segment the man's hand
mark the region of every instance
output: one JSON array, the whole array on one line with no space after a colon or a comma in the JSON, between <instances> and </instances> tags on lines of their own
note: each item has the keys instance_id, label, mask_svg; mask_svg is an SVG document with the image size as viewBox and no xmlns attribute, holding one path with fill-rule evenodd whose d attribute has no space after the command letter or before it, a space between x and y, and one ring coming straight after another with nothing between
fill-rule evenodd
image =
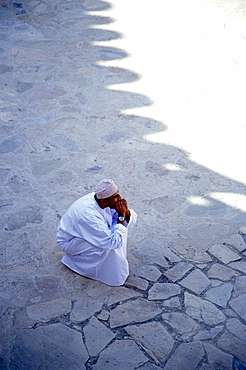
<instances>
[{"instance_id":1,"label":"man's hand","mask_svg":"<svg viewBox=\"0 0 246 370\"><path fill-rule=\"evenodd\" d=\"M126 213L127 214L129 210L128 208L127 201L125 199L121 199L117 201L115 205L115 209L117 212L119 216L121 216L126 217Z\"/></svg>"}]
</instances>

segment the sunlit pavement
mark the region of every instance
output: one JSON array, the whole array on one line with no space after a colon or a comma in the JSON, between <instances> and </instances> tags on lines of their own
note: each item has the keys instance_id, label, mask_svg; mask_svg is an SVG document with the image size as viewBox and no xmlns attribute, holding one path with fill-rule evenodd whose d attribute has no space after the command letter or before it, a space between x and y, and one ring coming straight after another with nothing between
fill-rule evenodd
<instances>
[{"instance_id":1,"label":"sunlit pavement","mask_svg":"<svg viewBox=\"0 0 246 370\"><path fill-rule=\"evenodd\" d=\"M6 369L158 369L246 369L245 340L246 322L246 243L245 149L246 135L245 89L246 83L246 9L244 1L186 1L176 0L72 1L63 0L15 2L2 0L1 5L0 42L1 196L2 223L1 272L1 368ZM124 287L109 287L74 274L61 265L62 254L55 244L56 227L62 214L75 199L93 190L96 182L105 177L113 178L131 207L138 213L138 224L129 235L129 253L130 275Z\"/></svg>"}]
</instances>

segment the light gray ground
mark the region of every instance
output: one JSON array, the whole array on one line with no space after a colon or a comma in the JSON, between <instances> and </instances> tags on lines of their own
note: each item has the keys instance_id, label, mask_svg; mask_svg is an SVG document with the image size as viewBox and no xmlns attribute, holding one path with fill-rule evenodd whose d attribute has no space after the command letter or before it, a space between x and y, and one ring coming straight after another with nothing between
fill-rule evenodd
<instances>
[{"instance_id":1,"label":"light gray ground","mask_svg":"<svg viewBox=\"0 0 246 370\"><path fill-rule=\"evenodd\" d=\"M186 370L199 369L246 369L246 215L240 206L235 207L206 195L212 192L245 194L243 183L222 175L190 160L188 153L175 146L147 141L144 136L163 131L164 124L159 120L123 113L125 109L146 107L152 104L151 99L144 94L110 89L109 85L125 84L140 79L139 71L102 65L101 61L121 60L127 57L128 50L100 46L93 41L112 40L122 37L119 32L101 29L100 25L110 24L112 19L91 13L95 10L102 11L111 5L105 1L68 1L62 0L14 2L1 0L0 61L1 129L0 141L1 211L1 272L0 295L1 328L0 347L0 369L99 369ZM61 216L74 200L93 190L96 183L104 177L113 178L131 207L139 214L137 226L130 232L128 247L129 251L130 275L124 287L115 288L76 275L61 264L62 253L55 244L56 229ZM245 20L245 5L243 1L221 1L213 2ZM191 197L206 199L206 203L190 202ZM240 171L245 172L243 157Z\"/></svg>"}]
</instances>

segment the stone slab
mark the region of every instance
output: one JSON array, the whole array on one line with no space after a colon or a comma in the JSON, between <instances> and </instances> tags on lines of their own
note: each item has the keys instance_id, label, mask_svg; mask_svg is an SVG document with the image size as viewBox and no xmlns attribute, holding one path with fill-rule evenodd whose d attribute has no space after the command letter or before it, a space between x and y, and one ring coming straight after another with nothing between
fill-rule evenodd
<instances>
[{"instance_id":1,"label":"stone slab","mask_svg":"<svg viewBox=\"0 0 246 370\"><path fill-rule=\"evenodd\" d=\"M238 262L233 262L229 264L229 268L230 267L239 271L244 272L242 273L246 274L246 262L240 261Z\"/></svg>"},{"instance_id":2,"label":"stone slab","mask_svg":"<svg viewBox=\"0 0 246 370\"><path fill-rule=\"evenodd\" d=\"M188 240L184 239L185 240L174 240L173 250L184 260L189 262L198 264L211 262L212 260L210 256L207 252L202 249L200 245L192 240Z\"/></svg>"},{"instance_id":3,"label":"stone slab","mask_svg":"<svg viewBox=\"0 0 246 370\"><path fill-rule=\"evenodd\" d=\"M239 296L231 300L230 300L229 304L234 311L245 321L246 321L246 294L243 294Z\"/></svg>"},{"instance_id":4,"label":"stone slab","mask_svg":"<svg viewBox=\"0 0 246 370\"><path fill-rule=\"evenodd\" d=\"M224 352L217 348L215 346L208 343L204 343L204 348L205 348L208 359L208 363L216 368L219 368L227 370L232 370L233 368L233 356L229 354Z\"/></svg>"},{"instance_id":5,"label":"stone slab","mask_svg":"<svg viewBox=\"0 0 246 370\"><path fill-rule=\"evenodd\" d=\"M163 254L166 259L171 263L177 263L181 261L181 259L177 254L172 251L171 250L171 249L167 247L163 247Z\"/></svg>"},{"instance_id":6,"label":"stone slab","mask_svg":"<svg viewBox=\"0 0 246 370\"><path fill-rule=\"evenodd\" d=\"M7 218L5 222L6 224L6 229L11 231L20 229L30 223L35 224L41 224L43 221L43 210L38 206L34 205L30 205L28 206L22 207L9 216Z\"/></svg>"},{"instance_id":7,"label":"stone slab","mask_svg":"<svg viewBox=\"0 0 246 370\"><path fill-rule=\"evenodd\" d=\"M145 279L150 281L155 282L159 279L162 274L158 269L158 268L152 265L146 265L139 267L137 270L137 274L139 274L139 276Z\"/></svg>"},{"instance_id":8,"label":"stone slab","mask_svg":"<svg viewBox=\"0 0 246 370\"><path fill-rule=\"evenodd\" d=\"M97 319L94 317L92 317L87 325L83 328L85 339L85 344L87 348L90 355L91 356L95 356L99 354L115 337L115 334Z\"/></svg>"},{"instance_id":9,"label":"stone slab","mask_svg":"<svg viewBox=\"0 0 246 370\"><path fill-rule=\"evenodd\" d=\"M62 369L64 370L71 369L75 370L80 369L85 369L85 363L88 359L88 355L82 340L82 334L77 331L59 323L47 326L43 326L35 329L24 330L16 333L16 337L14 341L10 356L11 361L10 368L27 369Z\"/></svg>"},{"instance_id":10,"label":"stone slab","mask_svg":"<svg viewBox=\"0 0 246 370\"><path fill-rule=\"evenodd\" d=\"M171 326L175 333L176 331L178 335L182 336L182 339L187 339L193 335L199 328L199 326L197 322L188 316L182 313L174 312L169 312L171 313L166 313L162 314L162 318L164 322Z\"/></svg>"},{"instance_id":11,"label":"stone slab","mask_svg":"<svg viewBox=\"0 0 246 370\"><path fill-rule=\"evenodd\" d=\"M126 286L128 286L139 289L139 290L144 291L148 288L149 284L150 283L146 280L138 276L132 275L130 275L127 279L125 283Z\"/></svg>"},{"instance_id":12,"label":"stone slab","mask_svg":"<svg viewBox=\"0 0 246 370\"><path fill-rule=\"evenodd\" d=\"M224 245L213 245L208 251L211 255L219 260L224 263L227 264L233 261L240 260L241 258L239 254L235 252L230 248Z\"/></svg>"},{"instance_id":13,"label":"stone slab","mask_svg":"<svg viewBox=\"0 0 246 370\"><path fill-rule=\"evenodd\" d=\"M199 342L185 343L180 344L174 353L171 357L167 362L164 368L166 370L194 370L198 367L197 366L205 354L202 343L198 341Z\"/></svg>"},{"instance_id":14,"label":"stone slab","mask_svg":"<svg viewBox=\"0 0 246 370\"><path fill-rule=\"evenodd\" d=\"M230 230L228 225L220 224L221 223L207 222L209 223L204 222L199 224L193 225L189 228L188 228L187 232L192 238L194 240L201 246L206 248L215 243L227 234ZM203 206L202 209L203 211Z\"/></svg>"},{"instance_id":15,"label":"stone slab","mask_svg":"<svg viewBox=\"0 0 246 370\"><path fill-rule=\"evenodd\" d=\"M109 311L105 310L102 310L97 316L98 319L102 321L107 321L109 318Z\"/></svg>"},{"instance_id":16,"label":"stone slab","mask_svg":"<svg viewBox=\"0 0 246 370\"><path fill-rule=\"evenodd\" d=\"M217 287L209 289L206 293L205 292L204 298L213 303L223 308L226 308L227 304L230 299L233 288L233 285L230 283L226 283L228 284L223 284Z\"/></svg>"},{"instance_id":17,"label":"stone slab","mask_svg":"<svg viewBox=\"0 0 246 370\"><path fill-rule=\"evenodd\" d=\"M172 349L174 344L174 340L165 328L158 322L145 323L147 324L128 326L126 329L129 335L143 347L146 351L157 363L165 361Z\"/></svg>"},{"instance_id":18,"label":"stone slab","mask_svg":"<svg viewBox=\"0 0 246 370\"><path fill-rule=\"evenodd\" d=\"M65 290L65 285L63 279L60 277L53 275L48 275L40 276L40 275L34 277L34 284L38 292L44 294L52 294L53 296L57 294L64 294Z\"/></svg>"},{"instance_id":19,"label":"stone slab","mask_svg":"<svg viewBox=\"0 0 246 370\"><path fill-rule=\"evenodd\" d=\"M141 261L145 264L157 264L164 268L168 268L168 263L164 256L164 251L162 246L151 239L145 239L137 249L132 251L132 252L135 256L139 257Z\"/></svg>"},{"instance_id":20,"label":"stone slab","mask_svg":"<svg viewBox=\"0 0 246 370\"><path fill-rule=\"evenodd\" d=\"M201 322L205 322L206 324L211 326L219 324L225 321L226 319L225 315L213 304L212 303L202 299L201 298L189 293L185 292L185 301L184 299L186 314L194 319L199 321Z\"/></svg>"},{"instance_id":21,"label":"stone slab","mask_svg":"<svg viewBox=\"0 0 246 370\"><path fill-rule=\"evenodd\" d=\"M157 365L153 365L155 364L149 362L147 363L140 367L142 368L139 369L144 370L159 370L159 366Z\"/></svg>"},{"instance_id":22,"label":"stone slab","mask_svg":"<svg viewBox=\"0 0 246 370\"><path fill-rule=\"evenodd\" d=\"M140 297L142 296L142 294L138 292L132 290L125 287L116 287L110 291L110 293L106 302L108 306L121 302L123 302L131 298Z\"/></svg>"},{"instance_id":23,"label":"stone slab","mask_svg":"<svg viewBox=\"0 0 246 370\"><path fill-rule=\"evenodd\" d=\"M146 301L146 300L140 298L133 301L130 301L118 306L110 312L110 327L113 328L129 324L133 322L142 322L150 319L155 317L161 313L161 310L157 307L155 303Z\"/></svg>"},{"instance_id":24,"label":"stone slab","mask_svg":"<svg viewBox=\"0 0 246 370\"><path fill-rule=\"evenodd\" d=\"M95 370L110 370L115 369L119 370L132 369L136 369L147 362L149 360L139 348L135 342L131 340L127 339L128 340L117 340L101 353L98 361L94 367Z\"/></svg>"},{"instance_id":25,"label":"stone slab","mask_svg":"<svg viewBox=\"0 0 246 370\"><path fill-rule=\"evenodd\" d=\"M169 299L163 301L161 305L162 307L167 308L173 308L180 309L181 307L181 303L179 297L175 296L176 297L173 297Z\"/></svg>"},{"instance_id":26,"label":"stone slab","mask_svg":"<svg viewBox=\"0 0 246 370\"><path fill-rule=\"evenodd\" d=\"M24 144L22 138L18 136L13 136L8 138L7 138L1 141L0 146L0 154L4 154L6 153L13 152L21 148L23 145Z\"/></svg>"},{"instance_id":27,"label":"stone slab","mask_svg":"<svg viewBox=\"0 0 246 370\"><path fill-rule=\"evenodd\" d=\"M180 294L181 293L181 289L179 285L170 283L155 283L148 293L148 300L152 301L157 300L165 300L174 296L176 296Z\"/></svg>"},{"instance_id":28,"label":"stone slab","mask_svg":"<svg viewBox=\"0 0 246 370\"><path fill-rule=\"evenodd\" d=\"M234 292L235 295L239 295L245 293L246 293L246 276L240 276L235 279Z\"/></svg>"},{"instance_id":29,"label":"stone slab","mask_svg":"<svg viewBox=\"0 0 246 370\"><path fill-rule=\"evenodd\" d=\"M242 235L237 234L233 234L235 235L232 235L228 238L224 240L224 243L230 245L228 246L233 246L235 248L240 252L244 251L246 248L246 244L241 236Z\"/></svg>"},{"instance_id":30,"label":"stone slab","mask_svg":"<svg viewBox=\"0 0 246 370\"><path fill-rule=\"evenodd\" d=\"M221 264L216 263L208 270L207 274L208 278L217 279L223 281L229 281L233 278L232 277L239 275L239 273L231 268L228 267Z\"/></svg>"},{"instance_id":31,"label":"stone slab","mask_svg":"<svg viewBox=\"0 0 246 370\"><path fill-rule=\"evenodd\" d=\"M199 341L211 339L211 334L209 330L203 330L199 331L194 337L194 340Z\"/></svg>"},{"instance_id":32,"label":"stone slab","mask_svg":"<svg viewBox=\"0 0 246 370\"><path fill-rule=\"evenodd\" d=\"M242 361L246 362L245 344L245 340L240 340L230 333L226 331L218 340L217 344L222 350L238 358Z\"/></svg>"},{"instance_id":33,"label":"stone slab","mask_svg":"<svg viewBox=\"0 0 246 370\"><path fill-rule=\"evenodd\" d=\"M40 322L45 322L63 315L65 315L69 313L71 309L71 301L65 298L57 298L59 299L52 300L45 302L43 302L29 306L26 309L27 314L29 318L35 321Z\"/></svg>"},{"instance_id":34,"label":"stone slab","mask_svg":"<svg viewBox=\"0 0 246 370\"><path fill-rule=\"evenodd\" d=\"M175 282L178 280L179 280L188 272L193 268L193 265L189 263L185 262L181 262L176 264L170 269L169 269L163 273L164 275L165 276L173 282Z\"/></svg>"},{"instance_id":35,"label":"stone slab","mask_svg":"<svg viewBox=\"0 0 246 370\"><path fill-rule=\"evenodd\" d=\"M87 299L89 298L81 300L75 302L70 315L70 319L72 323L80 323L91 317L93 315L101 310L104 301L98 300Z\"/></svg>"},{"instance_id":36,"label":"stone slab","mask_svg":"<svg viewBox=\"0 0 246 370\"><path fill-rule=\"evenodd\" d=\"M239 339L246 341L246 325L242 324L237 318L232 318L228 320L227 319L226 326L227 330L232 334Z\"/></svg>"},{"instance_id":37,"label":"stone slab","mask_svg":"<svg viewBox=\"0 0 246 370\"><path fill-rule=\"evenodd\" d=\"M210 281L204 273L199 269L196 269L189 274L189 275L179 282L180 285L193 292L197 294L201 294L210 284Z\"/></svg>"}]
</instances>

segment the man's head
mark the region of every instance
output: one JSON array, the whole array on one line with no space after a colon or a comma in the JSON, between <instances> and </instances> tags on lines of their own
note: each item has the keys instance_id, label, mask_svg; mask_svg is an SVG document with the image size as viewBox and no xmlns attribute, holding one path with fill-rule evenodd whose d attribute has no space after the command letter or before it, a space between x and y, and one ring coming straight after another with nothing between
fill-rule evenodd
<instances>
[{"instance_id":1,"label":"man's head","mask_svg":"<svg viewBox=\"0 0 246 370\"><path fill-rule=\"evenodd\" d=\"M96 198L98 203L101 208L105 208L108 207L113 209L115 208L115 204L121 197L119 194L118 188L117 187L113 181L113 180L108 179L104 179L97 184L95 188L95 192Z\"/></svg>"}]
</instances>

